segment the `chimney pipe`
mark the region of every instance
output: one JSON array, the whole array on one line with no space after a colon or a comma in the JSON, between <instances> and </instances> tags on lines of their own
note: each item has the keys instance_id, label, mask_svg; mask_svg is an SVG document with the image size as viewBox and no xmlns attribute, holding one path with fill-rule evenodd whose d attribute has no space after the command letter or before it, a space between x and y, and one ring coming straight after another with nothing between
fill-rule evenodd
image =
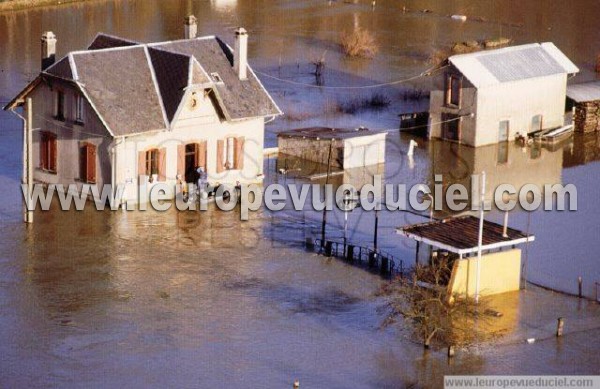
<instances>
[{"instance_id":1,"label":"chimney pipe","mask_svg":"<svg viewBox=\"0 0 600 389\"><path fill-rule=\"evenodd\" d=\"M57 39L53 32L48 31L43 33L41 40L41 67L42 71L46 70L49 67L55 63L56 49L56 45Z\"/></svg>"},{"instance_id":2,"label":"chimney pipe","mask_svg":"<svg viewBox=\"0 0 600 389\"><path fill-rule=\"evenodd\" d=\"M197 36L197 20L195 16L194 15L190 15L186 17L185 18L184 28L185 32L185 39L195 39Z\"/></svg>"},{"instance_id":3,"label":"chimney pipe","mask_svg":"<svg viewBox=\"0 0 600 389\"><path fill-rule=\"evenodd\" d=\"M244 80L247 79L247 54L248 36L247 32L244 28L240 27L235 30L235 41L234 64L234 68L240 80Z\"/></svg>"}]
</instances>

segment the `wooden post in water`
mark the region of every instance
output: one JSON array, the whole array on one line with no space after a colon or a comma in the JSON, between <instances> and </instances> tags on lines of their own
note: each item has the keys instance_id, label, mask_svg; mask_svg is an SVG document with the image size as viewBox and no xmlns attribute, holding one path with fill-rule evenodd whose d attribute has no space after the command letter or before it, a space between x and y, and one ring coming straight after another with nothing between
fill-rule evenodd
<instances>
[{"instance_id":1,"label":"wooden post in water","mask_svg":"<svg viewBox=\"0 0 600 389\"><path fill-rule=\"evenodd\" d=\"M582 290L582 278L580 275L578 278L578 297L581 298L583 297Z\"/></svg>"},{"instance_id":2,"label":"wooden post in water","mask_svg":"<svg viewBox=\"0 0 600 389\"><path fill-rule=\"evenodd\" d=\"M559 317L557 321L557 330L556 335L557 337L561 337L563 335L564 325L564 319L561 317Z\"/></svg>"},{"instance_id":3,"label":"wooden post in water","mask_svg":"<svg viewBox=\"0 0 600 389\"><path fill-rule=\"evenodd\" d=\"M455 347L454 345L450 345L449 347L448 345L448 358L453 358L455 355Z\"/></svg>"}]
</instances>

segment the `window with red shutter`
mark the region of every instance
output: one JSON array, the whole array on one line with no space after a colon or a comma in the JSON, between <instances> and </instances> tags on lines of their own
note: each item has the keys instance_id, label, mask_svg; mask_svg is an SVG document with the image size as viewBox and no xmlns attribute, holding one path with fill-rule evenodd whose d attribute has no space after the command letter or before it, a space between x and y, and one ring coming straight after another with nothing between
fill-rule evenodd
<instances>
[{"instance_id":1,"label":"window with red shutter","mask_svg":"<svg viewBox=\"0 0 600 389\"><path fill-rule=\"evenodd\" d=\"M40 148L40 169L52 173L57 173L57 139L56 134L49 132L45 131L41 133Z\"/></svg>"},{"instance_id":2,"label":"window with red shutter","mask_svg":"<svg viewBox=\"0 0 600 389\"><path fill-rule=\"evenodd\" d=\"M96 183L96 157L97 153L96 146L89 143L84 143L80 149L80 179L85 182L90 183Z\"/></svg>"}]
</instances>

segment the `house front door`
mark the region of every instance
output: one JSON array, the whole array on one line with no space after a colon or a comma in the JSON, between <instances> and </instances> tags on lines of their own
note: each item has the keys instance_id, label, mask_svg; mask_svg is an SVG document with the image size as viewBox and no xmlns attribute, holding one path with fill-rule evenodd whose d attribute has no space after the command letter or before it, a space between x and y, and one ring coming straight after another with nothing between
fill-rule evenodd
<instances>
[{"instance_id":1,"label":"house front door","mask_svg":"<svg viewBox=\"0 0 600 389\"><path fill-rule=\"evenodd\" d=\"M459 115L447 113L443 113L442 116L442 137L447 140L456 141L460 141L461 135L461 120Z\"/></svg>"},{"instance_id":2,"label":"house front door","mask_svg":"<svg viewBox=\"0 0 600 389\"><path fill-rule=\"evenodd\" d=\"M206 160L206 151L207 153L206 141L202 142L185 144L184 148L184 169L185 181L189 183L193 183L197 182L199 174L198 175L197 169L200 167L204 168L205 173L207 171Z\"/></svg>"}]
</instances>

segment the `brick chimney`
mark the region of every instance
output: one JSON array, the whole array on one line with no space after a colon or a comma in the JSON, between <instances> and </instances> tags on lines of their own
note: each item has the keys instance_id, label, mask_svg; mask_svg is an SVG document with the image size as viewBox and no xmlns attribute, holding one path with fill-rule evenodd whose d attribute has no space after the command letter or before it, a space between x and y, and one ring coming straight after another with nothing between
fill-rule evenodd
<instances>
[{"instance_id":1,"label":"brick chimney","mask_svg":"<svg viewBox=\"0 0 600 389\"><path fill-rule=\"evenodd\" d=\"M197 20L195 16L193 15L189 15L184 19L185 21L184 25L185 35L185 39L193 39L197 37Z\"/></svg>"},{"instance_id":2,"label":"brick chimney","mask_svg":"<svg viewBox=\"0 0 600 389\"><path fill-rule=\"evenodd\" d=\"M49 31L43 33L41 40L41 67L42 71L46 69L55 63L56 49L56 45L57 39L53 32Z\"/></svg>"},{"instance_id":3,"label":"brick chimney","mask_svg":"<svg viewBox=\"0 0 600 389\"><path fill-rule=\"evenodd\" d=\"M240 27L235 30L234 68L240 80L244 80L247 79L247 67L248 62L247 58L248 44L248 36L247 32L244 28Z\"/></svg>"}]
</instances>

